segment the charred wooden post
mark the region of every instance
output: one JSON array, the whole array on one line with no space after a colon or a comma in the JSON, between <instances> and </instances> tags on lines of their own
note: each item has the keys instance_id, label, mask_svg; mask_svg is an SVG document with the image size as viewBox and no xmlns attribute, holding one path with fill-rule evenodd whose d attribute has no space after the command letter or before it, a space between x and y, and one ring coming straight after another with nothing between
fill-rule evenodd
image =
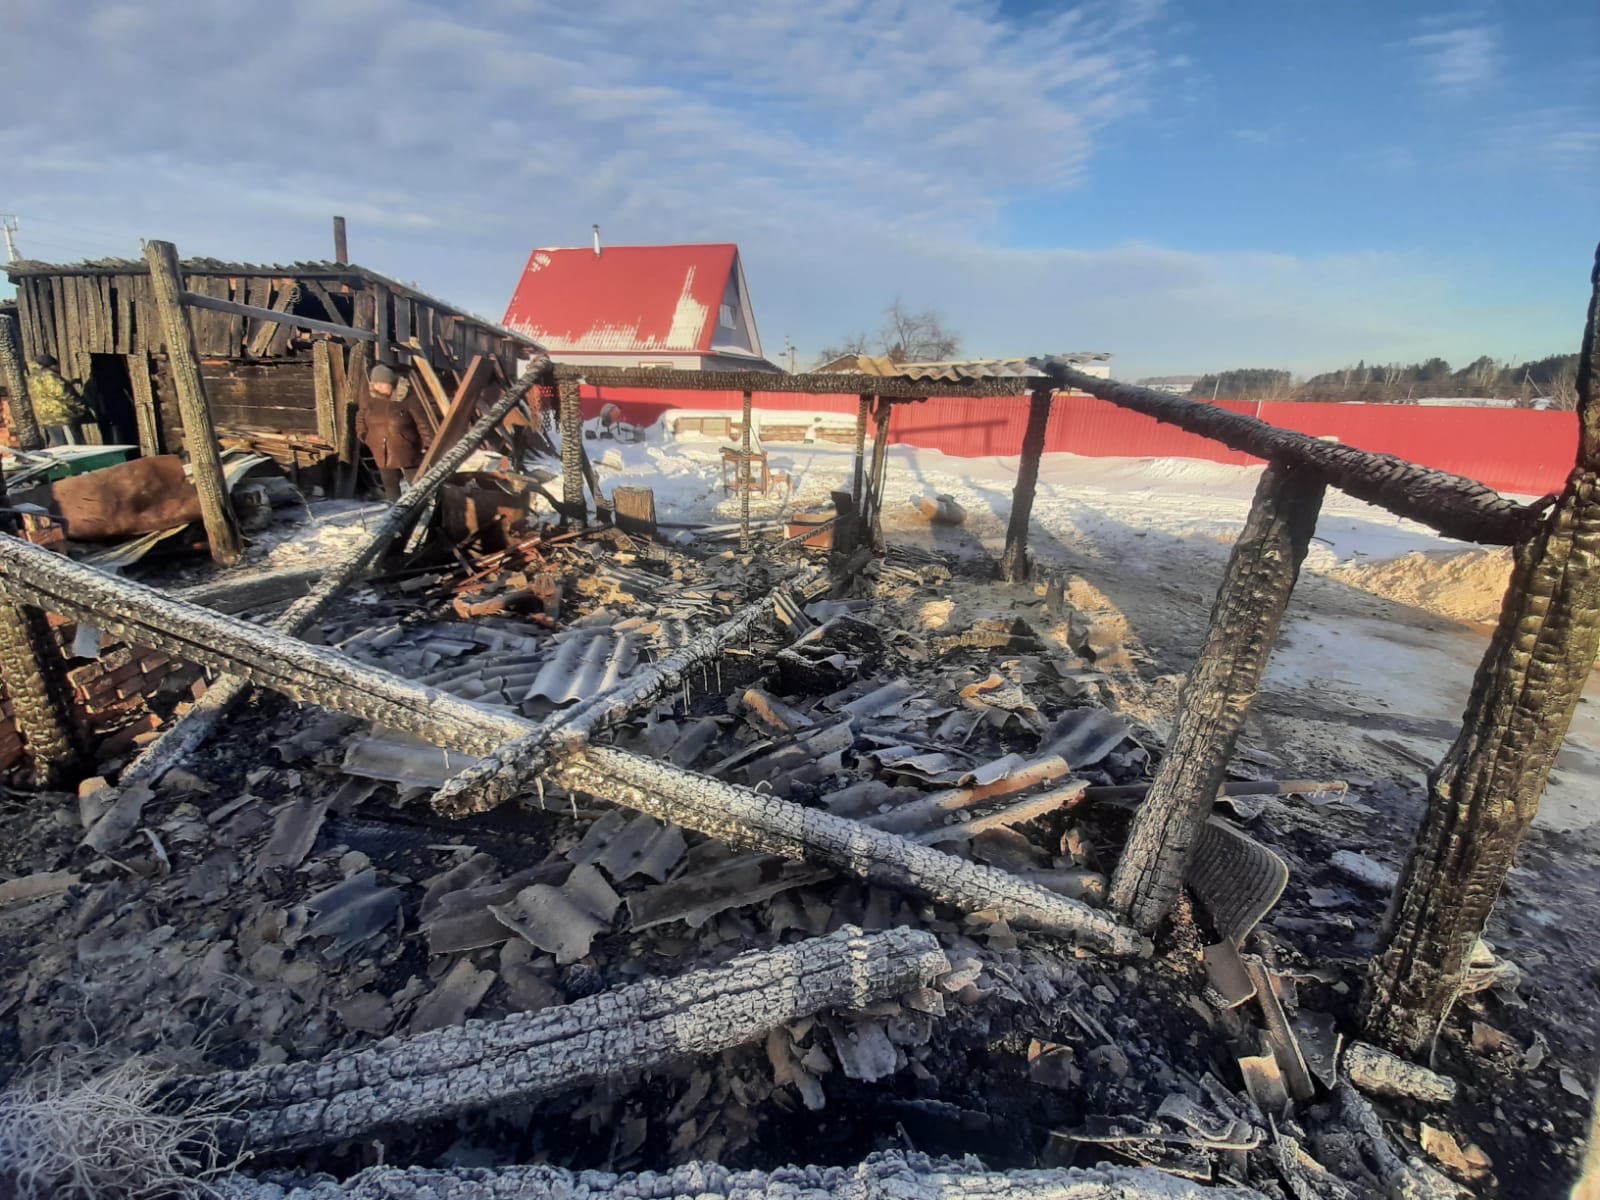
<instances>
[{"instance_id":1,"label":"charred wooden post","mask_svg":"<svg viewBox=\"0 0 1600 1200\"><path fill-rule=\"evenodd\" d=\"M1476 481L1412 463L1396 457L1329 442L1206 403L1090 375L1053 359L1037 363L1060 389L1081 391L1266 460L1311 468L1320 473L1328 485L1426 525L1450 537L1493 545L1518 545L1530 537L1541 522L1542 505L1519 505Z\"/></svg>"},{"instance_id":2,"label":"charred wooden post","mask_svg":"<svg viewBox=\"0 0 1600 1200\"><path fill-rule=\"evenodd\" d=\"M549 364L543 357L529 366L515 385L507 388L501 398L385 513L366 541L324 573L318 582L272 622L272 629L288 634L299 634L320 618L333 598L355 582L395 541L403 538L440 488L528 394ZM206 740L251 686L248 680L236 675L225 675L214 682L192 709L171 726L132 763L119 779L119 787L136 783L150 786Z\"/></svg>"},{"instance_id":3,"label":"charred wooden post","mask_svg":"<svg viewBox=\"0 0 1600 1200\"><path fill-rule=\"evenodd\" d=\"M647 1072L751 1042L793 1021L836 1008L861 1008L929 984L951 968L934 935L903 927L868 935L848 925L834 934L767 951L742 954L723 965L664 980L650 979L559 1006L383 1042L318 1061L277 1065L181 1080L169 1088L164 1104L176 1108L225 1099L237 1109L244 1147L260 1151L308 1148L371 1136L386 1128L446 1119L499 1104L515 1103Z\"/></svg>"},{"instance_id":4,"label":"charred wooden post","mask_svg":"<svg viewBox=\"0 0 1600 1200\"><path fill-rule=\"evenodd\" d=\"M25 365L21 351L15 323L10 316L0 316L0 379L5 383L9 396L8 402L12 429L22 450L31 451L44 449L45 440L33 409Z\"/></svg>"},{"instance_id":5,"label":"charred wooden post","mask_svg":"<svg viewBox=\"0 0 1600 1200\"><path fill-rule=\"evenodd\" d=\"M750 533L749 516L750 512L752 392L746 389L743 393L742 414L742 443L739 472L740 502L740 546L742 554L748 555L750 551Z\"/></svg>"},{"instance_id":6,"label":"charred wooden post","mask_svg":"<svg viewBox=\"0 0 1600 1200\"><path fill-rule=\"evenodd\" d=\"M1230 556L1200 652L1180 695L1176 724L1149 795L1138 810L1111 886L1111 905L1140 930L1152 931L1178 896L1193 843L1210 814L1250 704L1254 698L1315 527L1325 488L1321 477L1307 468L1272 464L1263 473L1244 529Z\"/></svg>"},{"instance_id":7,"label":"charred wooden post","mask_svg":"<svg viewBox=\"0 0 1600 1200\"><path fill-rule=\"evenodd\" d=\"M65 661L44 612L35 607L0 601L0 680L12 702L14 720L32 760L35 783L41 787L52 787L72 772L86 748L65 675ZM0 537L9 537L16 533L17 518L8 512L0 512ZM9 503L4 478L0 474L0 510Z\"/></svg>"},{"instance_id":8,"label":"charred wooden post","mask_svg":"<svg viewBox=\"0 0 1600 1200\"><path fill-rule=\"evenodd\" d=\"M871 478L867 500L869 509L863 514L861 542L869 542L877 553L883 553L885 546L881 525L881 509L885 478L889 428L894 406L893 402L880 397L877 401L877 408Z\"/></svg>"},{"instance_id":9,"label":"charred wooden post","mask_svg":"<svg viewBox=\"0 0 1600 1200\"><path fill-rule=\"evenodd\" d=\"M747 640L756 624L773 613L775 603L794 598L811 580L788 582L733 615L729 620L692 638L688 643L620 685L548 717L523 736L501 747L446 783L432 798L435 810L454 817L491 810L527 792L555 759L578 749L598 733L638 713L658 699L683 687L691 673L718 659L730 645Z\"/></svg>"},{"instance_id":10,"label":"charred wooden post","mask_svg":"<svg viewBox=\"0 0 1600 1200\"><path fill-rule=\"evenodd\" d=\"M576 380L563 380L558 384L560 445L563 473L563 502L567 527L571 529L582 529L587 519L587 506L584 494L581 399L580 386Z\"/></svg>"},{"instance_id":11,"label":"charred wooden post","mask_svg":"<svg viewBox=\"0 0 1600 1200\"><path fill-rule=\"evenodd\" d=\"M1428 808L1402 875L1365 1002L1365 1036L1383 1046L1416 1056L1428 1052L1459 993L1473 948L1484 929L1523 836L1535 816L1546 781L1600 647L1600 256L1598 252L1578 368L1579 447L1576 464L1558 501L1535 535L1516 549L1511 580L1499 621L1476 675L1460 733L1428 780Z\"/></svg>"},{"instance_id":12,"label":"charred wooden post","mask_svg":"<svg viewBox=\"0 0 1600 1200\"><path fill-rule=\"evenodd\" d=\"M247 678L290 697L386 725L464 754L486 755L536 728L510 710L465 701L353 661L337 652L211 612L73 562L16 539L0 538L0 593L87 622L127 640ZM1001 871L959 859L847 820L616 750L585 747L550 772L554 781L740 845L816 862L881 884L924 894L967 911L988 911L1115 953L1144 953L1149 942L1108 915Z\"/></svg>"},{"instance_id":13,"label":"charred wooden post","mask_svg":"<svg viewBox=\"0 0 1600 1200\"><path fill-rule=\"evenodd\" d=\"M1024 583L1030 576L1027 536L1050 412L1052 391L1046 387L1031 393L1028 420L1022 444L1017 477L1008 524L1005 549L1001 565L1002 578L1009 583Z\"/></svg>"},{"instance_id":14,"label":"charred wooden post","mask_svg":"<svg viewBox=\"0 0 1600 1200\"><path fill-rule=\"evenodd\" d=\"M71 775L84 757L84 738L65 677L65 661L44 613L36 607L0 602L0 677L11 700L15 722L32 760L35 784L45 788L56 786Z\"/></svg>"},{"instance_id":15,"label":"charred wooden post","mask_svg":"<svg viewBox=\"0 0 1600 1200\"><path fill-rule=\"evenodd\" d=\"M345 264L349 262L348 252L346 222L344 217L335 215L332 219L333 223L334 249L334 261L340 264Z\"/></svg>"},{"instance_id":16,"label":"charred wooden post","mask_svg":"<svg viewBox=\"0 0 1600 1200\"><path fill-rule=\"evenodd\" d=\"M152 292L160 316L169 365L178 397L187 453L213 558L226 567L238 562L242 552L241 536L224 478L219 447L199 367L193 333L183 306L181 269L174 244L163 241L147 241L144 254L149 267Z\"/></svg>"},{"instance_id":17,"label":"charred wooden post","mask_svg":"<svg viewBox=\"0 0 1600 1200\"><path fill-rule=\"evenodd\" d=\"M125 355L130 381L137 433L141 456L152 457L163 453L161 427L152 383L151 362L147 353Z\"/></svg>"},{"instance_id":18,"label":"charred wooden post","mask_svg":"<svg viewBox=\"0 0 1600 1200\"><path fill-rule=\"evenodd\" d=\"M1267 1200L1262 1192L1245 1186L1215 1186L1189 1181L1155 1168L1099 1166L998 1171L978 1170L920 1153L876 1152L860 1164L848 1166L788 1166L769 1171L741 1170L714 1163L692 1162L664 1170L616 1174L593 1171L576 1172L547 1164L485 1168L370 1167L339 1183L325 1178L292 1188L231 1174L206 1184L222 1200L508 1200L513 1196L557 1200L852 1200L1073 1200Z\"/></svg>"},{"instance_id":19,"label":"charred wooden post","mask_svg":"<svg viewBox=\"0 0 1600 1200\"><path fill-rule=\"evenodd\" d=\"M864 505L863 492L865 468L865 449L866 435L873 396L869 394L861 394L858 398L854 448L853 480L851 494L859 511Z\"/></svg>"}]
</instances>

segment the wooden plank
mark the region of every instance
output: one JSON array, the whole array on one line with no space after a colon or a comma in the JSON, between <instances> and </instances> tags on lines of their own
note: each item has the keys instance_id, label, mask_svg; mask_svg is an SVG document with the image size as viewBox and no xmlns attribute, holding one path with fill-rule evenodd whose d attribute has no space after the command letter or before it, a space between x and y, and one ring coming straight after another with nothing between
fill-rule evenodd
<instances>
[{"instance_id":1,"label":"wooden plank","mask_svg":"<svg viewBox=\"0 0 1600 1200\"><path fill-rule=\"evenodd\" d=\"M421 353L413 357L412 366L418 377L421 384L419 394L427 400L425 407L431 405L435 426L446 416L450 407L450 396L433 367Z\"/></svg>"},{"instance_id":2,"label":"wooden plank","mask_svg":"<svg viewBox=\"0 0 1600 1200\"><path fill-rule=\"evenodd\" d=\"M316 409L316 424L319 435L331 445L336 445L338 436L336 404L328 340L320 339L313 344L313 379Z\"/></svg>"},{"instance_id":3,"label":"wooden plank","mask_svg":"<svg viewBox=\"0 0 1600 1200\"><path fill-rule=\"evenodd\" d=\"M258 318L260 322L246 350L247 357L260 358L267 355L280 327L276 322L295 302L299 293L299 285L291 281L288 285L282 286L275 301L270 309L254 310L247 315Z\"/></svg>"},{"instance_id":4,"label":"wooden plank","mask_svg":"<svg viewBox=\"0 0 1600 1200\"><path fill-rule=\"evenodd\" d=\"M397 295L393 297L394 307L394 341L401 346L410 345L412 337L412 301L407 297Z\"/></svg>"},{"instance_id":5,"label":"wooden plank","mask_svg":"<svg viewBox=\"0 0 1600 1200\"><path fill-rule=\"evenodd\" d=\"M24 279L16 289L22 341L22 353L25 362L38 362L40 341L37 317L37 296L35 290L30 286L32 281Z\"/></svg>"},{"instance_id":6,"label":"wooden plank","mask_svg":"<svg viewBox=\"0 0 1600 1200\"><path fill-rule=\"evenodd\" d=\"M419 302L416 306L415 332L414 339L420 350L423 357L432 362L434 357L433 345L436 334L436 316L432 307Z\"/></svg>"},{"instance_id":7,"label":"wooden plank","mask_svg":"<svg viewBox=\"0 0 1600 1200\"><path fill-rule=\"evenodd\" d=\"M391 327L391 295L387 289L379 286L374 291L376 309L377 361L381 363L392 364L394 360Z\"/></svg>"},{"instance_id":8,"label":"wooden plank","mask_svg":"<svg viewBox=\"0 0 1600 1200\"><path fill-rule=\"evenodd\" d=\"M341 464L338 481L338 497L347 499L353 497L359 470L361 449L354 431L355 410L368 394L368 378L372 346L364 341L356 344L351 350L347 375L347 425L340 458Z\"/></svg>"},{"instance_id":9,"label":"wooden plank","mask_svg":"<svg viewBox=\"0 0 1600 1200\"><path fill-rule=\"evenodd\" d=\"M417 470L418 475L424 474L442 454L458 441L475 420L478 403L486 391L502 381L498 366L494 359L486 357L475 358L458 387L433 443L429 446Z\"/></svg>"},{"instance_id":10,"label":"wooden plank","mask_svg":"<svg viewBox=\"0 0 1600 1200\"><path fill-rule=\"evenodd\" d=\"M78 309L77 289L69 276L59 279L59 290L65 334L61 344L57 368L64 379L75 380L80 379L78 367L80 328Z\"/></svg>"},{"instance_id":11,"label":"wooden plank","mask_svg":"<svg viewBox=\"0 0 1600 1200\"><path fill-rule=\"evenodd\" d=\"M80 346L85 357L100 350L100 303L99 290L95 278L79 276L74 279L77 290L81 324Z\"/></svg>"},{"instance_id":12,"label":"wooden plank","mask_svg":"<svg viewBox=\"0 0 1600 1200\"><path fill-rule=\"evenodd\" d=\"M144 248L154 295L161 312L163 330L183 421L187 451L213 557L224 567L238 562L242 552L240 533L230 502L220 460L220 454L183 300L183 284L176 249L171 242L149 241Z\"/></svg>"},{"instance_id":13,"label":"wooden plank","mask_svg":"<svg viewBox=\"0 0 1600 1200\"><path fill-rule=\"evenodd\" d=\"M330 321L347 329L351 326L339 308L333 295L324 284L316 280L305 280L305 286L317 298L327 312Z\"/></svg>"},{"instance_id":14,"label":"wooden plank","mask_svg":"<svg viewBox=\"0 0 1600 1200\"><path fill-rule=\"evenodd\" d=\"M335 407L335 438L332 445L341 456L346 452L346 442L353 434L354 408L348 390L346 377L345 350L339 343L329 342L329 367Z\"/></svg>"},{"instance_id":15,"label":"wooden plank","mask_svg":"<svg viewBox=\"0 0 1600 1200\"><path fill-rule=\"evenodd\" d=\"M70 353L70 326L67 310L65 281L60 278L48 281L50 285L50 297L56 335L53 348L54 365L57 371L65 377L71 378Z\"/></svg>"},{"instance_id":16,"label":"wooden plank","mask_svg":"<svg viewBox=\"0 0 1600 1200\"><path fill-rule=\"evenodd\" d=\"M152 384L151 365L147 354L127 355L126 359L130 380L141 456L150 457L163 454L160 421Z\"/></svg>"},{"instance_id":17,"label":"wooden plank","mask_svg":"<svg viewBox=\"0 0 1600 1200\"><path fill-rule=\"evenodd\" d=\"M376 340L376 335L344 325L306 317L284 311L291 302L294 291L291 289L280 294L279 301L270 308L263 308L193 292L185 292L184 302L196 308L217 312L251 317L276 331L276 326L281 325L363 340ZM205 352L229 358L225 341L222 349ZM258 329L252 343L263 342L262 331ZM251 348L251 357L260 357L253 344Z\"/></svg>"},{"instance_id":18,"label":"wooden plank","mask_svg":"<svg viewBox=\"0 0 1600 1200\"><path fill-rule=\"evenodd\" d=\"M114 352L122 354L130 353L131 335L132 307L122 277L110 277L110 285L113 291L115 331L114 342Z\"/></svg>"}]
</instances>

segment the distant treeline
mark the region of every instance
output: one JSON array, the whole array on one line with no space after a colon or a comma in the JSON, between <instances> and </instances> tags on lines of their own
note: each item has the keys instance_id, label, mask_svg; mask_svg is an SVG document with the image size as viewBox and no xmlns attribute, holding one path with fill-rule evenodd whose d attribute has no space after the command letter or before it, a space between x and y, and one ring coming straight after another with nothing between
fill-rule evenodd
<instances>
[{"instance_id":1,"label":"distant treeline","mask_svg":"<svg viewBox=\"0 0 1600 1200\"><path fill-rule=\"evenodd\" d=\"M1484 356L1457 370L1437 356L1415 364L1356 365L1298 380L1287 371L1261 368L1236 369L1202 376L1191 386L1190 396L1199 399L1238 399L1322 402L1404 403L1430 397L1507 398L1523 405L1575 409L1577 354L1553 355L1520 364L1503 363Z\"/></svg>"}]
</instances>

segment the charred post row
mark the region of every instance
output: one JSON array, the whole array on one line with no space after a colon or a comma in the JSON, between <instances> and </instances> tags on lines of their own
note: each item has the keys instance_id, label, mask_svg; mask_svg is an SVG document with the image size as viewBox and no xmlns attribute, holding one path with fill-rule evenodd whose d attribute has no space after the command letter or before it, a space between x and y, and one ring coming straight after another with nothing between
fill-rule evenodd
<instances>
[{"instance_id":1,"label":"charred post row","mask_svg":"<svg viewBox=\"0 0 1600 1200\"><path fill-rule=\"evenodd\" d=\"M581 529L587 522L587 506L584 490L581 395L578 382L564 379L558 383L560 449L561 453L563 484L563 504L566 509L566 522L569 529Z\"/></svg>"},{"instance_id":2,"label":"charred post row","mask_svg":"<svg viewBox=\"0 0 1600 1200\"><path fill-rule=\"evenodd\" d=\"M1256 693L1313 532L1325 490L1322 477L1308 468L1273 464L1263 473L1245 527L1229 558L1200 652L1180 695L1176 724L1152 788L1137 812L1112 884L1111 902L1137 929L1153 931L1179 894L1191 850L1221 788L1248 708Z\"/></svg>"},{"instance_id":3,"label":"charred post row","mask_svg":"<svg viewBox=\"0 0 1600 1200\"><path fill-rule=\"evenodd\" d=\"M1146 954L1148 941L1107 914L996 869L975 864L846 819L618 750L585 746L557 764L549 776L561 786L599 796L727 842L813 862L972 911L993 910L1003 917L1116 954ZM446 748L481 756L532 731L534 724L505 710L467 702L354 661L338 653L199 608L69 561L16 539L0 539L0 589L13 598L74 617L135 642L235 674L294 698L399 729Z\"/></svg>"}]
</instances>

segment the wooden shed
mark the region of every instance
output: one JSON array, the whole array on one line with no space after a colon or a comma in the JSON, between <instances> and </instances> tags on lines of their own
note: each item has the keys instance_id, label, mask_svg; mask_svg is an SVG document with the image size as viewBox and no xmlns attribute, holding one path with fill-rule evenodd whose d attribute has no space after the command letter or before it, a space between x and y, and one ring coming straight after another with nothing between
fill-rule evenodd
<instances>
[{"instance_id":1,"label":"wooden shed","mask_svg":"<svg viewBox=\"0 0 1600 1200\"><path fill-rule=\"evenodd\" d=\"M262 266L192 258L182 263L186 304L217 433L224 444L251 446L294 468L313 466L339 453L348 436L337 427L373 361L415 367L420 388L447 398L477 364L508 380L516 377L518 358L539 350L537 343L363 267L334 261ZM146 264L143 260L102 260L62 265L21 260L4 267L15 286L24 356L31 367L47 367L84 392L95 419L88 435L139 446L144 454L181 451L183 432ZM266 320L242 309L270 309L291 320Z\"/></svg>"}]
</instances>

